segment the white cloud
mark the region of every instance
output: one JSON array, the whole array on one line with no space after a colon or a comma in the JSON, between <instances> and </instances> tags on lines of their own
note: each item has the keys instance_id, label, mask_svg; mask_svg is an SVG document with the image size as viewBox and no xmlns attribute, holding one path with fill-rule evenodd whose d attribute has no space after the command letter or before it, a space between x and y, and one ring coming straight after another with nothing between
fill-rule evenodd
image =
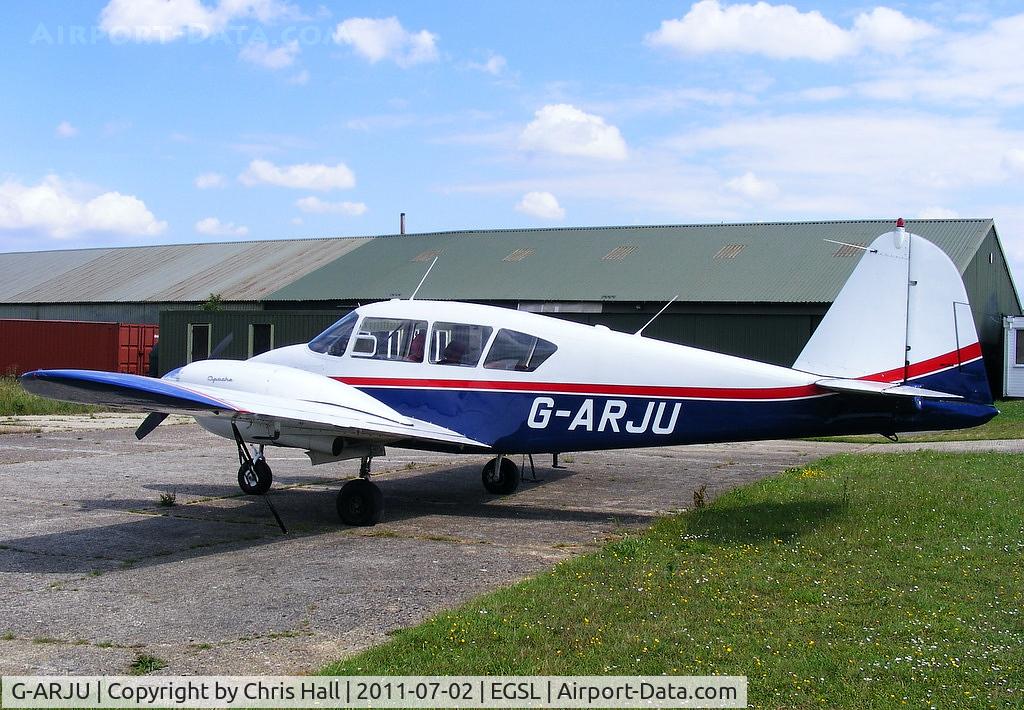
<instances>
[{"instance_id":1,"label":"white cloud","mask_svg":"<svg viewBox=\"0 0 1024 710\"><path fill-rule=\"evenodd\" d=\"M879 51L892 54L902 55L910 48L910 44L934 35L938 30L926 22L905 16L899 11L880 6L874 8L871 12L858 15L854 22L853 33L861 44Z\"/></svg>"},{"instance_id":2,"label":"white cloud","mask_svg":"<svg viewBox=\"0 0 1024 710\"><path fill-rule=\"evenodd\" d=\"M37 185L25 185L11 178L0 184L0 230L10 231L19 230L38 232L60 239L68 238L84 232L104 232L133 235L152 236L163 233L168 223L156 219L143 202L134 196L112 191L90 198L82 196L70 188L56 175L49 175Z\"/></svg>"},{"instance_id":3,"label":"white cloud","mask_svg":"<svg viewBox=\"0 0 1024 710\"><path fill-rule=\"evenodd\" d=\"M580 156L613 160L624 160L627 156L627 146L617 126L607 124L602 117L586 113L570 104L554 104L545 106L536 112L534 120L527 125L520 135L519 146L524 149L573 156Z\"/></svg>"},{"instance_id":4,"label":"white cloud","mask_svg":"<svg viewBox=\"0 0 1024 710\"><path fill-rule=\"evenodd\" d=\"M248 227L241 225L236 225L232 222L221 222L217 217L208 217L195 222L195 230L199 233L211 236L228 236L243 237L248 235L249 231Z\"/></svg>"},{"instance_id":5,"label":"white cloud","mask_svg":"<svg viewBox=\"0 0 1024 710\"><path fill-rule=\"evenodd\" d=\"M353 216L358 216L364 214L368 208L364 203L344 201L336 202L324 201L314 196L307 197L298 199L295 204L302 212L325 214L323 213L343 214Z\"/></svg>"},{"instance_id":6,"label":"white cloud","mask_svg":"<svg viewBox=\"0 0 1024 710\"><path fill-rule=\"evenodd\" d=\"M227 183L226 179L222 174L214 172L209 172L198 175L195 179L193 184L199 189L204 189L221 188L226 187Z\"/></svg>"},{"instance_id":7,"label":"white cloud","mask_svg":"<svg viewBox=\"0 0 1024 710\"><path fill-rule=\"evenodd\" d=\"M565 216L565 210L559 204L556 198L552 193L544 191L530 191L523 196L515 208L518 211L536 218L548 220L562 220Z\"/></svg>"},{"instance_id":8,"label":"white cloud","mask_svg":"<svg viewBox=\"0 0 1024 710\"><path fill-rule=\"evenodd\" d=\"M301 217L293 217L289 220L292 225L299 226L303 225L304 221Z\"/></svg>"},{"instance_id":9,"label":"white cloud","mask_svg":"<svg viewBox=\"0 0 1024 710\"><path fill-rule=\"evenodd\" d=\"M241 59L250 63L270 69L276 70L291 66L300 52L298 40L292 40L272 50L267 42L251 42L244 47L238 55Z\"/></svg>"},{"instance_id":10,"label":"white cloud","mask_svg":"<svg viewBox=\"0 0 1024 710\"><path fill-rule=\"evenodd\" d=\"M795 216L897 215L908 212L907 205L931 205L961 199L967 190L993 187L1007 179L1001 160L1010 148L1024 144L1024 132L1005 128L992 118L947 117L916 113L892 112L887 115L865 110L856 112L809 115L758 116L726 122L708 129L690 131L669 141L687 164L709 161L722 170L750 171L757 175L770 175L785 182L786 188L772 207Z\"/></svg>"},{"instance_id":11,"label":"white cloud","mask_svg":"<svg viewBox=\"0 0 1024 710\"><path fill-rule=\"evenodd\" d=\"M918 98L943 104L953 101L968 101L989 106L1012 106L1024 104L1024 35L1024 14L999 19L980 29L940 39L927 51L878 72L875 78L863 82L857 87L863 95L873 99L907 101Z\"/></svg>"},{"instance_id":12,"label":"white cloud","mask_svg":"<svg viewBox=\"0 0 1024 710\"><path fill-rule=\"evenodd\" d=\"M753 172L749 171L742 175L729 180L724 184L728 189L742 196L755 201L769 200L778 196L780 190L773 182L760 179Z\"/></svg>"},{"instance_id":13,"label":"white cloud","mask_svg":"<svg viewBox=\"0 0 1024 710\"><path fill-rule=\"evenodd\" d=\"M75 136L79 133L78 129L66 120L59 123L55 130L55 136L62 138L70 138Z\"/></svg>"},{"instance_id":14,"label":"white cloud","mask_svg":"<svg viewBox=\"0 0 1024 710\"><path fill-rule=\"evenodd\" d=\"M332 37L336 43L350 45L361 57L374 64L387 58L403 68L422 63L438 61L439 56L436 44L437 36L429 31L408 32L395 16L383 19L367 18L349 18L338 24Z\"/></svg>"},{"instance_id":15,"label":"white cloud","mask_svg":"<svg viewBox=\"0 0 1024 710\"><path fill-rule=\"evenodd\" d=\"M917 214L917 219L955 219L960 216L956 211L939 206L931 206L923 209Z\"/></svg>"},{"instance_id":16,"label":"white cloud","mask_svg":"<svg viewBox=\"0 0 1024 710\"><path fill-rule=\"evenodd\" d=\"M247 186L267 184L296 189L325 191L335 189L345 189L355 187L355 174L343 163L332 166L321 164L298 164L286 166L278 166L267 160L253 160L245 172L239 176L240 181Z\"/></svg>"},{"instance_id":17,"label":"white cloud","mask_svg":"<svg viewBox=\"0 0 1024 710\"><path fill-rule=\"evenodd\" d=\"M925 22L907 17L898 11L883 6L857 16L851 29L847 30L833 23L816 10L802 12L789 4L775 5L765 2L724 6L717 0L702 0L693 4L683 18L662 21L659 29L647 35L644 40L650 46L667 48L687 55L723 52L763 55L775 59L804 59L827 61L854 54L867 47L883 53L903 54L911 43L935 33L935 29Z\"/></svg>"},{"instance_id":18,"label":"white cloud","mask_svg":"<svg viewBox=\"0 0 1024 710\"><path fill-rule=\"evenodd\" d=\"M101 12L99 25L113 40L124 41L168 43L186 36L204 37L221 32L234 20L248 18L264 23L287 17L297 18L302 14L293 6L280 0L222 0L214 6L208 6L199 0L110 0Z\"/></svg>"},{"instance_id":19,"label":"white cloud","mask_svg":"<svg viewBox=\"0 0 1024 710\"><path fill-rule=\"evenodd\" d=\"M720 190L721 177L712 169L676 159L663 151L650 154L639 154L626 166L615 165L604 169L590 165L586 171L556 175L535 175L518 179L472 184L456 184L443 188L445 192L459 193L516 196L540 189L564 196L569 195L585 204L599 204L603 210L611 208L621 214L634 213L638 220L650 221L654 213L676 222L737 220L744 218L749 207L742 199Z\"/></svg>"},{"instance_id":20,"label":"white cloud","mask_svg":"<svg viewBox=\"0 0 1024 710\"><path fill-rule=\"evenodd\" d=\"M507 69L507 60L501 55L495 54L491 54L485 62L478 63L473 61L468 64L469 68L496 76L500 76Z\"/></svg>"},{"instance_id":21,"label":"white cloud","mask_svg":"<svg viewBox=\"0 0 1024 710\"><path fill-rule=\"evenodd\" d=\"M808 101L817 102L824 102L837 100L845 98L849 96L851 92L849 88L838 86L820 86L802 90L797 93L798 98Z\"/></svg>"},{"instance_id":22,"label":"white cloud","mask_svg":"<svg viewBox=\"0 0 1024 710\"><path fill-rule=\"evenodd\" d=\"M1024 149L1020 148L1012 148L1003 155L1002 162L1003 167L1012 173L1017 174L1024 175Z\"/></svg>"},{"instance_id":23,"label":"white cloud","mask_svg":"<svg viewBox=\"0 0 1024 710\"><path fill-rule=\"evenodd\" d=\"M296 85L304 85L308 83L310 78L310 74L308 70L304 69L299 72L288 79L288 83Z\"/></svg>"}]
</instances>

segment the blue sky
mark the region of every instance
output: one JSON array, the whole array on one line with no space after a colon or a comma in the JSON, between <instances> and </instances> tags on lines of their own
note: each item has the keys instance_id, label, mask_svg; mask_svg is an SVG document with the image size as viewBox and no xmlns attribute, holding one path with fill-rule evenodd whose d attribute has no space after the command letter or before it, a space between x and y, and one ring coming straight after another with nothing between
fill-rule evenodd
<instances>
[{"instance_id":1,"label":"blue sky","mask_svg":"<svg viewBox=\"0 0 1024 710\"><path fill-rule=\"evenodd\" d=\"M115 245L394 233L405 210L410 231L515 227L910 217L994 217L1015 269L1024 266L1024 8L1017 2L775 3L696 2L351 2L318 4L294 0L102 0L98 2L5 3L0 31L0 251Z\"/></svg>"}]
</instances>

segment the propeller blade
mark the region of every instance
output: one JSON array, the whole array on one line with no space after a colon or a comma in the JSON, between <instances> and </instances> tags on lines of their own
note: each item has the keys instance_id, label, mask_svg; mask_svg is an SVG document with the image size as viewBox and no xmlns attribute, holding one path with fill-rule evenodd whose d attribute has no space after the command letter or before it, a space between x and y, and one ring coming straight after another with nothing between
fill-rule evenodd
<instances>
[{"instance_id":1,"label":"propeller blade","mask_svg":"<svg viewBox=\"0 0 1024 710\"><path fill-rule=\"evenodd\" d=\"M209 359L215 359L232 343L234 336L233 330L219 342L209 355Z\"/></svg>"},{"instance_id":2,"label":"propeller blade","mask_svg":"<svg viewBox=\"0 0 1024 710\"><path fill-rule=\"evenodd\" d=\"M138 440L141 440L147 436L167 418L168 414L159 412L151 412L144 420L135 433Z\"/></svg>"}]
</instances>

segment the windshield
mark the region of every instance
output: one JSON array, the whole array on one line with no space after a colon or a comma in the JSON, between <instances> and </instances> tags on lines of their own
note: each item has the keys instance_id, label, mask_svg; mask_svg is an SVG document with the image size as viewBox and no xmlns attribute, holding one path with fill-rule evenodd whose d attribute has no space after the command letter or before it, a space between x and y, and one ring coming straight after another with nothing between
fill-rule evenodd
<instances>
[{"instance_id":1,"label":"windshield","mask_svg":"<svg viewBox=\"0 0 1024 710\"><path fill-rule=\"evenodd\" d=\"M308 347L315 352L336 356L340 356L344 354L358 318L357 312L353 311L335 323L315 338L309 342Z\"/></svg>"}]
</instances>

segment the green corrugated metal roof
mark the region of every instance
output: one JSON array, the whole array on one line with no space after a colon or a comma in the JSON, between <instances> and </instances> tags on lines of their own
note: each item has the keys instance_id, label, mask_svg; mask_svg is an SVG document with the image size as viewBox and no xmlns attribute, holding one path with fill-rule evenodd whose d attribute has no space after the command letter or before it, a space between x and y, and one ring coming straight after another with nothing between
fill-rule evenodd
<instances>
[{"instance_id":1,"label":"green corrugated metal roof","mask_svg":"<svg viewBox=\"0 0 1024 710\"><path fill-rule=\"evenodd\" d=\"M436 252L441 257L417 297L427 299L565 301L661 301L678 293L681 302L831 302L859 259L834 255L840 247L824 239L865 244L894 227L893 220L774 223L468 231L377 237L271 294L266 300L289 301L344 300L373 300L409 296ZM940 245L963 272L993 225L992 219L909 220L906 228Z\"/></svg>"},{"instance_id":2,"label":"green corrugated metal roof","mask_svg":"<svg viewBox=\"0 0 1024 710\"><path fill-rule=\"evenodd\" d=\"M320 239L239 242L102 248L0 254L0 303L161 302L196 302L205 300L212 292L219 293L225 301L256 301L323 265L333 263L339 256L363 244L367 239L328 238Z\"/></svg>"}]
</instances>

